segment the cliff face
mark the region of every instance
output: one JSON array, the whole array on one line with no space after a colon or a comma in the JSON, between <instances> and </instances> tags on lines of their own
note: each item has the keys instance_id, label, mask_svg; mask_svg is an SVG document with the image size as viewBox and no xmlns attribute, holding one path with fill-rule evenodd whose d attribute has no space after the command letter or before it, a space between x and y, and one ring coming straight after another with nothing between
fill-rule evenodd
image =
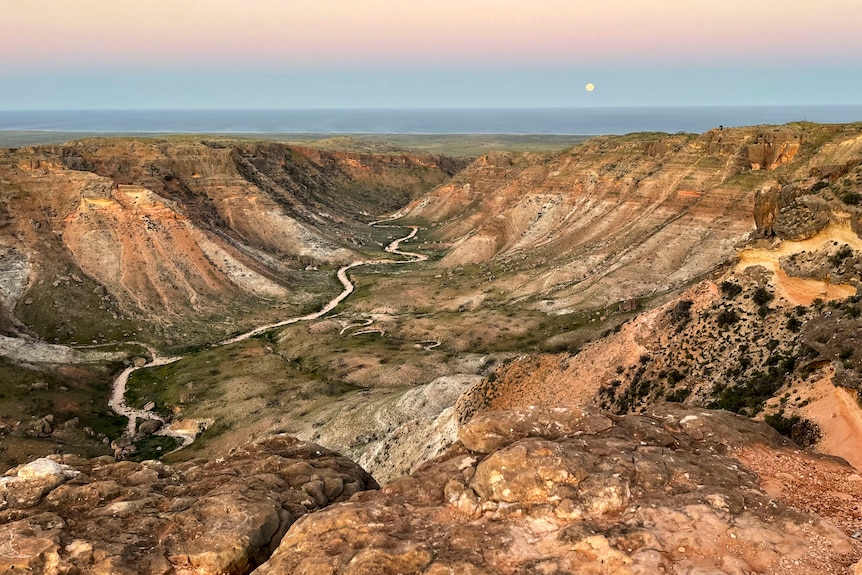
<instances>
[{"instance_id":1,"label":"cliff face","mask_svg":"<svg viewBox=\"0 0 862 575\"><path fill-rule=\"evenodd\" d=\"M775 236L783 239L802 240L812 236L826 227L829 222L848 221L855 232L859 232L859 200L856 189L861 181L862 167L862 137L850 129L839 129L825 143L823 134L818 136L821 144L806 162L799 162L782 178L784 182L779 185L769 185L758 191L755 201L754 216L760 234L768 237Z\"/></svg>"},{"instance_id":2,"label":"cliff face","mask_svg":"<svg viewBox=\"0 0 862 575\"><path fill-rule=\"evenodd\" d=\"M747 155L753 171L762 169L773 170L781 166L792 162L798 153L801 143L801 130L780 130L776 131L761 132L757 134L756 140L747 145Z\"/></svg>"}]
</instances>

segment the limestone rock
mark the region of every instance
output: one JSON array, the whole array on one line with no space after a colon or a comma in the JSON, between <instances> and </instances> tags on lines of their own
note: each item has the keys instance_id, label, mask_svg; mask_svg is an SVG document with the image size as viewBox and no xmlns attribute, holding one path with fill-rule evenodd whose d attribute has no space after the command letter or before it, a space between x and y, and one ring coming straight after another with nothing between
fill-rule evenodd
<instances>
[{"instance_id":1,"label":"limestone rock","mask_svg":"<svg viewBox=\"0 0 862 575\"><path fill-rule=\"evenodd\" d=\"M79 473L66 466L46 458L41 458L24 465L19 466L7 472L5 477L0 478L0 511L7 509L22 509L32 507L38 504L44 495L63 483L68 479L75 477Z\"/></svg>"},{"instance_id":2,"label":"limestone rock","mask_svg":"<svg viewBox=\"0 0 862 575\"><path fill-rule=\"evenodd\" d=\"M110 458L87 460L72 457L43 459L10 471L0 482L0 542L11 544L15 553L0 553L0 572L110 574L187 574L246 573L268 557L290 525L300 516L336 501L344 501L357 492L377 486L373 479L354 463L315 444L279 435L262 443L243 446L227 457L213 461L195 460L172 467L155 461L114 463Z\"/></svg>"},{"instance_id":3,"label":"limestone rock","mask_svg":"<svg viewBox=\"0 0 862 575\"><path fill-rule=\"evenodd\" d=\"M459 429L459 439L470 450L481 453L490 453L520 439L530 437L544 437L550 439L575 436L585 433L594 433L612 427L614 423L606 416L592 411L564 408L552 408L537 406L530 406L518 410L480 414Z\"/></svg>"},{"instance_id":4,"label":"limestone rock","mask_svg":"<svg viewBox=\"0 0 862 575\"><path fill-rule=\"evenodd\" d=\"M761 489L758 477L730 454L736 447L757 445L759 449L789 451L780 437L767 426L724 412L686 409L676 404L657 405L649 415L605 416L597 412L525 408L484 414L461 429L462 442L411 475L396 479L377 492L364 492L346 503L304 516L289 530L273 557L253 573L257 575L296 574L468 574L473 575L547 573L559 574L760 573L844 573L860 555L848 536L826 521L773 500Z\"/></svg>"}]
</instances>

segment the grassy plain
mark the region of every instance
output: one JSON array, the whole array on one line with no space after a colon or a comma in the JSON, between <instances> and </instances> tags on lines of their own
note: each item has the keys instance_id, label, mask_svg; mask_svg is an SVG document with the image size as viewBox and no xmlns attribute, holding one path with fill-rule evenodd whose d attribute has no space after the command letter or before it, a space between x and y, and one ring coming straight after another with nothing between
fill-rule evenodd
<instances>
[{"instance_id":1,"label":"grassy plain","mask_svg":"<svg viewBox=\"0 0 862 575\"><path fill-rule=\"evenodd\" d=\"M278 141L336 151L351 151L369 153L414 152L447 155L455 157L473 157L493 151L537 152L548 152L566 149L585 141L589 137L574 135L457 134L352 134L346 135L332 134L213 134L207 136L217 140ZM73 140L96 137L143 138L161 137L179 140L189 138L200 139L201 134L191 135L155 133L116 133L25 131L0 130L0 147L16 147L63 143Z\"/></svg>"}]
</instances>

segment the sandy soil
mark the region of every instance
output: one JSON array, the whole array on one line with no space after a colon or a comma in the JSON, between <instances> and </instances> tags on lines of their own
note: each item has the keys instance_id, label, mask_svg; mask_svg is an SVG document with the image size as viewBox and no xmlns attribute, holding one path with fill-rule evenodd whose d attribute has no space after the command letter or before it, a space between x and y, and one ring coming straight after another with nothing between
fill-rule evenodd
<instances>
[{"instance_id":1,"label":"sandy soil","mask_svg":"<svg viewBox=\"0 0 862 575\"><path fill-rule=\"evenodd\" d=\"M849 297L856 294L856 288L850 284L833 285L828 282L800 278L790 277L780 268L779 258L801 252L822 250L831 242L845 243L855 250L862 250L862 240L847 225L829 224L826 228L811 238L800 241L783 241L773 249L748 248L740 252L736 271L740 272L752 266L761 266L774 273L776 289L780 295L795 305L810 305L817 298L827 301Z\"/></svg>"},{"instance_id":2,"label":"sandy soil","mask_svg":"<svg viewBox=\"0 0 862 575\"><path fill-rule=\"evenodd\" d=\"M851 468L839 461L797 450L778 450L755 446L749 446L733 452L743 464L752 469L761 477L761 487L771 496L790 506L811 513L815 513L831 521L848 535L858 534L862 527L862 477ZM862 543L854 539L858 555L862 555Z\"/></svg>"},{"instance_id":3,"label":"sandy soil","mask_svg":"<svg viewBox=\"0 0 862 575\"><path fill-rule=\"evenodd\" d=\"M822 439L814 448L821 453L842 457L858 470L862 470L862 411L855 399L853 391L832 385L831 373L816 382L808 398L812 402L798 411L799 415L817 423L821 427Z\"/></svg>"}]
</instances>

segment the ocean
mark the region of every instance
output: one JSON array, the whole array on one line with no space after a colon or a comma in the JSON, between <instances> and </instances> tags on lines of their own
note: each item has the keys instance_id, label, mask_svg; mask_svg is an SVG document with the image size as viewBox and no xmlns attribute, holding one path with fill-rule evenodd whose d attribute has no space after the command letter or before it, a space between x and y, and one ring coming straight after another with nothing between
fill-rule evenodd
<instances>
[{"instance_id":1,"label":"ocean","mask_svg":"<svg viewBox=\"0 0 862 575\"><path fill-rule=\"evenodd\" d=\"M703 132L721 125L727 127L807 121L822 123L862 122L862 105L846 106L732 106L504 109L326 110L146 110L0 111L0 131L21 131L113 133L323 134L514 134L587 135L623 134L634 132Z\"/></svg>"}]
</instances>

